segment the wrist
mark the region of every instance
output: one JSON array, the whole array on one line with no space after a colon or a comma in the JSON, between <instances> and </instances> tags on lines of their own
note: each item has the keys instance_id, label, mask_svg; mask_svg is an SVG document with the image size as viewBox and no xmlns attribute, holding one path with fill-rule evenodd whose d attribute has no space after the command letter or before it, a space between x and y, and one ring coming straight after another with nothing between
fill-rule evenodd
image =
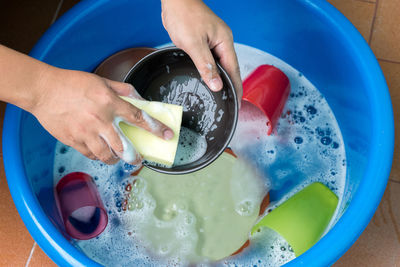
<instances>
[{"instance_id":1,"label":"wrist","mask_svg":"<svg viewBox=\"0 0 400 267\"><path fill-rule=\"evenodd\" d=\"M36 108L41 105L45 100L47 96L51 86L55 87L56 85L54 82L57 68L55 68L49 65L41 63L36 70L35 74L32 77L32 82L30 87L29 92L26 97L22 98L19 106L29 112L33 113Z\"/></svg>"}]
</instances>

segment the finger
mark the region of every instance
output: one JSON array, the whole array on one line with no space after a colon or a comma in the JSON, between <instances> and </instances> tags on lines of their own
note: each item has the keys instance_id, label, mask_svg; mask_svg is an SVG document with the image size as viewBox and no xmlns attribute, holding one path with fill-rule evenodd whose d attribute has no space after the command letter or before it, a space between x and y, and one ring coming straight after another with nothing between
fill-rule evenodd
<instances>
[{"instance_id":1,"label":"finger","mask_svg":"<svg viewBox=\"0 0 400 267\"><path fill-rule=\"evenodd\" d=\"M126 96L138 99L143 100L143 99L132 85L128 83L124 83L105 79L106 82L109 87L119 95L124 96Z\"/></svg>"},{"instance_id":2,"label":"finger","mask_svg":"<svg viewBox=\"0 0 400 267\"><path fill-rule=\"evenodd\" d=\"M242 81L240 75L240 70L236 54L233 45L233 41L229 40L226 40L217 45L214 49L215 54L219 57L219 61L221 65L227 72L231 79L236 91L239 102L240 103L242 98L243 92Z\"/></svg>"},{"instance_id":3,"label":"finger","mask_svg":"<svg viewBox=\"0 0 400 267\"><path fill-rule=\"evenodd\" d=\"M202 78L209 88L213 91L218 91L222 89L223 85L222 81L218 73L218 70L208 44L206 41L200 41L198 42L191 42L187 45L182 48L191 58L199 72Z\"/></svg>"},{"instance_id":4,"label":"finger","mask_svg":"<svg viewBox=\"0 0 400 267\"><path fill-rule=\"evenodd\" d=\"M119 126L119 124L121 120L117 119L113 124L113 126L118 135L123 147L123 152L119 154L117 151L118 156L126 162L135 165L141 165L142 160L143 160L141 156L136 150L130 140L126 137L122 131Z\"/></svg>"},{"instance_id":5,"label":"finger","mask_svg":"<svg viewBox=\"0 0 400 267\"><path fill-rule=\"evenodd\" d=\"M97 159L96 157L84 143L79 143L74 145L74 149L81 153L83 155L92 160L96 160Z\"/></svg>"},{"instance_id":6,"label":"finger","mask_svg":"<svg viewBox=\"0 0 400 267\"><path fill-rule=\"evenodd\" d=\"M92 138L90 139L86 142L87 146L98 159L107 164L115 164L118 160L118 159L104 140L104 139L99 136L97 137L99 138Z\"/></svg>"},{"instance_id":7,"label":"finger","mask_svg":"<svg viewBox=\"0 0 400 267\"><path fill-rule=\"evenodd\" d=\"M167 126L156 119L153 118L144 111L137 108L133 105L125 101L121 100L120 108L116 112L117 115L123 118L125 122L129 124L143 129L150 132L155 135L166 140L172 139L174 135L173 131Z\"/></svg>"},{"instance_id":8,"label":"finger","mask_svg":"<svg viewBox=\"0 0 400 267\"><path fill-rule=\"evenodd\" d=\"M104 140L107 144L113 153L117 156L121 158L122 154L123 154L124 150L123 144L116 130L113 126L108 126L104 133L100 134L100 137L104 139Z\"/></svg>"}]
</instances>

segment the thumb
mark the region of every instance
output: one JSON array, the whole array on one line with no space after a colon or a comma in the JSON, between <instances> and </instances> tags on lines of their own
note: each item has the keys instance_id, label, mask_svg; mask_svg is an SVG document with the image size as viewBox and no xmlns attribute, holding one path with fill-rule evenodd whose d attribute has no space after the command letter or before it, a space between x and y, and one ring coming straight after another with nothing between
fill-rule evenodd
<instances>
[{"instance_id":1,"label":"thumb","mask_svg":"<svg viewBox=\"0 0 400 267\"><path fill-rule=\"evenodd\" d=\"M199 72L202 78L209 88L213 91L218 91L222 89L223 85L222 81L218 73L218 70L213 56L207 43L199 42L197 45L185 48L185 51L191 58Z\"/></svg>"}]
</instances>

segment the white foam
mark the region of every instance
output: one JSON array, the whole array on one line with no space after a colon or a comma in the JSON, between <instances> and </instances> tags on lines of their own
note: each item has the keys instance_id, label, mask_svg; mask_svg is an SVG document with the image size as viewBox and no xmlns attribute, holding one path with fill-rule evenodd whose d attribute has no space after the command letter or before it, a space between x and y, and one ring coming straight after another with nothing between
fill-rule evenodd
<instances>
[{"instance_id":1,"label":"white foam","mask_svg":"<svg viewBox=\"0 0 400 267\"><path fill-rule=\"evenodd\" d=\"M267 228L261 228L260 232L256 232L250 239L250 246L241 253L237 255L231 257L221 262L221 266L264 266L273 267L280 266L295 258L294 252L290 246L285 239L284 239L278 234L272 230Z\"/></svg>"},{"instance_id":2,"label":"white foam","mask_svg":"<svg viewBox=\"0 0 400 267\"><path fill-rule=\"evenodd\" d=\"M248 216L254 214L255 210L259 208L258 204L260 200L264 198L265 192L265 188L269 188L269 184L267 181L267 184L263 183L263 178L261 174L255 169L252 170L252 176L257 177L253 182L246 181L246 177L250 177L247 173L250 168L246 167L249 163L238 159L233 167L232 173L232 177L230 181L231 197L235 204L235 209L238 214L242 216Z\"/></svg>"},{"instance_id":3,"label":"white foam","mask_svg":"<svg viewBox=\"0 0 400 267\"><path fill-rule=\"evenodd\" d=\"M161 90L169 89L168 94L164 95L162 102L183 106L183 112L194 111L194 106L198 106L202 111L202 117L198 121L198 131L205 135L209 132L215 130L211 128L214 124L217 116L216 111L217 106L214 100L214 96L210 91L205 84L201 83L198 78L192 78L188 79L187 76L176 76L173 81L168 82L168 84L162 85Z\"/></svg>"},{"instance_id":4,"label":"white foam","mask_svg":"<svg viewBox=\"0 0 400 267\"><path fill-rule=\"evenodd\" d=\"M261 176L268 176L270 180L264 180L265 185L276 191L282 190L288 181L295 181L297 185L283 194L282 198L270 205L268 209L273 208L312 182L321 182L327 185L336 193L341 201L343 194L346 170L344 144L336 121L326 101L309 81L297 71L282 61L262 51L243 45L235 44L242 77L246 76L260 64L272 64L284 71L289 78L292 86L291 93L285 108L285 113L290 110L291 114L279 120L277 127L277 133L271 136L266 136L267 129L265 117L247 107L249 112L240 114L237 130L230 145L239 157L247 160ZM64 175L73 171L81 171L90 174L95 180L109 216L109 225L99 237L84 241L72 241L74 245L80 248L85 254L106 266L135 266L185 265L189 261L200 260L191 254L195 240L205 231L200 226L197 235L191 230L198 221L185 206L164 204L160 214L167 222L161 221L161 217L155 217L150 213L161 207L155 203L144 180L132 188L132 192L148 192L131 198L130 212L121 212L122 193L128 176L137 169L121 162L110 167L98 161L91 161L73 149L57 142L54 165L54 184ZM241 253L223 260L215 264L231 266L279 266L295 258L286 241L274 232L264 228L261 232L251 237L250 246ZM245 215L254 208L254 199L258 193L257 189L241 180L240 172L229 183L238 213ZM203 104L211 116L203 118L201 126L210 130L218 113L212 105ZM171 242L158 243L155 239L148 240L145 235L145 231L154 231L153 227L158 227L157 233L161 235L171 235ZM171 92L170 98L187 103L195 103L196 99L187 94L185 99L178 99L177 93L182 91L182 86L175 82L175 95ZM322 137L317 131L318 126L322 134L332 139L330 145L321 144ZM311 105L318 111L313 115L306 110ZM298 144L293 141L297 137L302 137L302 143ZM337 148L332 148L333 142L337 143ZM135 229L129 229L126 225L131 225ZM152 249L144 249L148 245ZM241 108L246 110L246 104ZM113 124L119 125L119 120ZM208 265L206 260L202 265Z\"/></svg>"},{"instance_id":5,"label":"white foam","mask_svg":"<svg viewBox=\"0 0 400 267\"><path fill-rule=\"evenodd\" d=\"M147 114L148 113L142 110L142 116L145 122L147 123L151 130L157 130L155 129L159 128L159 124L151 117Z\"/></svg>"},{"instance_id":6,"label":"white foam","mask_svg":"<svg viewBox=\"0 0 400 267\"><path fill-rule=\"evenodd\" d=\"M118 134L123 146L123 151L122 155L117 155L120 156L126 163L131 163L136 161L138 157L136 150L135 150L133 145L129 139L125 136L119 126L120 122L126 122L120 117L115 117L114 120L113 124L114 128Z\"/></svg>"},{"instance_id":7,"label":"white foam","mask_svg":"<svg viewBox=\"0 0 400 267\"><path fill-rule=\"evenodd\" d=\"M175 160L173 165L176 166L188 164L196 161L202 157L206 153L207 147L207 142L204 136L199 134L194 131L182 126L181 128L178 146L176 155Z\"/></svg>"}]
</instances>

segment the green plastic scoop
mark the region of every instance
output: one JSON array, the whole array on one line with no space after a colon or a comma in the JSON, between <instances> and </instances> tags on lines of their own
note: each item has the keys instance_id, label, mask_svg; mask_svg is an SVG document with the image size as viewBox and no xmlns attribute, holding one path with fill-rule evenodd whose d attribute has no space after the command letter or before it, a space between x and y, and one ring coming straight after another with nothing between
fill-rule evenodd
<instances>
[{"instance_id":1,"label":"green plastic scoop","mask_svg":"<svg viewBox=\"0 0 400 267\"><path fill-rule=\"evenodd\" d=\"M252 229L252 234L257 231L260 227L268 227L280 234L292 247L296 257L300 256L317 242L324 232L330 221L336 209L338 202L338 197L327 187L320 183L313 183L297 193L258 222Z\"/></svg>"}]
</instances>

